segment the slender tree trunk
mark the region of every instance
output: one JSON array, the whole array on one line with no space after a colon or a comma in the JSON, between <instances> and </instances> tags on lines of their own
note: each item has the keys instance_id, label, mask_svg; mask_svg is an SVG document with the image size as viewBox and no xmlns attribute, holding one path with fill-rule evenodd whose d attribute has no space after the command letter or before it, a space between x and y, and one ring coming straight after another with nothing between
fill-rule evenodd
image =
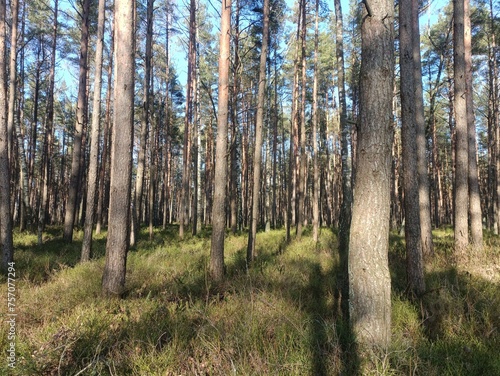
<instances>
[{"instance_id":1,"label":"slender tree trunk","mask_svg":"<svg viewBox=\"0 0 500 376\"><path fill-rule=\"evenodd\" d=\"M483 244L482 221L481 198L480 200L479 176L477 158L477 150L475 121L473 103L473 87L472 72L473 68L472 63L470 13L470 0L464 0L464 39L465 61L466 99L467 114L466 117L467 121L468 153L468 175L470 231L470 241L475 250L482 250Z\"/></svg>"},{"instance_id":2,"label":"slender tree trunk","mask_svg":"<svg viewBox=\"0 0 500 376\"><path fill-rule=\"evenodd\" d=\"M306 0L301 0L301 6L302 18L300 38L301 44L301 65L302 79L300 112L299 129L299 137L300 143L298 157L300 162L297 166L298 170L298 178L297 187L298 203L296 231L297 239L301 239L306 212L305 209L305 198L307 165L306 142L306 123L305 115L306 93L306 27Z\"/></svg>"},{"instance_id":3,"label":"slender tree trunk","mask_svg":"<svg viewBox=\"0 0 500 376\"><path fill-rule=\"evenodd\" d=\"M212 232L210 262L210 273L212 278L216 281L222 281L224 274L224 246L226 215L225 204L227 173L227 160L226 156L227 148L228 111L229 97L230 46L231 14L231 0L222 0L220 36L219 71L219 82L218 117L216 147L215 172L215 185L214 198L212 212L212 219L213 223Z\"/></svg>"},{"instance_id":4,"label":"slender tree trunk","mask_svg":"<svg viewBox=\"0 0 500 376\"><path fill-rule=\"evenodd\" d=\"M71 172L64 224L64 240L67 242L72 242L73 236L73 231L76 213L78 197L78 193L80 190L80 174L81 176L80 166L82 155L83 134L84 134L86 122L87 82L87 73L88 69L87 64L89 33L89 20L90 0L83 0L81 32L79 67L79 83L77 104L75 128L74 133L73 148L71 168Z\"/></svg>"},{"instance_id":5,"label":"slender tree trunk","mask_svg":"<svg viewBox=\"0 0 500 376\"><path fill-rule=\"evenodd\" d=\"M13 143L15 128L14 124L15 106L16 95L17 59L18 22L19 4L19 0L11 0L11 26L10 45L9 68L8 106L7 124L8 136L8 152L9 160L12 160L13 150Z\"/></svg>"},{"instance_id":6,"label":"slender tree trunk","mask_svg":"<svg viewBox=\"0 0 500 376\"><path fill-rule=\"evenodd\" d=\"M98 14L97 37L95 63L94 94L93 101L90 150L86 209L84 229L84 235L82 243L81 258L83 262L90 260L92 253L92 235L94 219L94 210L97 186L98 164L100 123L101 105L102 72L103 60L104 37L105 15L105 0L99 0L98 9Z\"/></svg>"},{"instance_id":7,"label":"slender tree trunk","mask_svg":"<svg viewBox=\"0 0 500 376\"><path fill-rule=\"evenodd\" d=\"M2 257L1 264L1 272L6 275L14 259L13 237L12 230L12 221L10 203L10 171L8 149L8 142L7 113L5 110L7 105L6 68L7 64L5 52L6 48L7 29L6 16L6 4L5 0L0 0L0 107L3 111L0 111L0 245Z\"/></svg>"},{"instance_id":8,"label":"slender tree trunk","mask_svg":"<svg viewBox=\"0 0 500 376\"><path fill-rule=\"evenodd\" d=\"M319 204L320 194L319 177L318 154L318 110L318 52L318 46L319 42L318 29L319 7L319 0L316 0L315 7L315 23L314 46L314 76L313 87L312 132L313 154L313 222L312 220L313 228L313 241L317 244L319 235Z\"/></svg>"},{"instance_id":9,"label":"slender tree trunk","mask_svg":"<svg viewBox=\"0 0 500 376\"><path fill-rule=\"evenodd\" d=\"M391 151L393 135L392 105L394 62L393 2L388 0L371 0L365 8L361 30L362 36L361 89L360 123L358 133L356 176L348 261L349 273L349 301L351 325L361 348L368 348L377 351L388 348L390 342L391 320L391 283L388 264L390 201Z\"/></svg>"},{"instance_id":10,"label":"slender tree trunk","mask_svg":"<svg viewBox=\"0 0 500 376\"><path fill-rule=\"evenodd\" d=\"M268 48L269 30L269 0L264 0L263 19L263 25L262 42L260 58L258 98L256 124L255 149L253 172L253 191L252 200L251 223L251 228L249 232L247 252L247 266L250 266L256 256L255 248L257 228L259 213L258 207L260 196L260 182L262 150L262 138L264 118L266 86L267 79L266 74L266 65Z\"/></svg>"},{"instance_id":11,"label":"slender tree trunk","mask_svg":"<svg viewBox=\"0 0 500 376\"><path fill-rule=\"evenodd\" d=\"M491 148L491 187L490 197L493 197L492 210L492 225L494 233L498 234L500 230L500 149L499 100L499 87L498 70L496 58L496 40L495 35L496 29L495 24L493 2L489 0L490 14L490 23L491 39L489 51L489 86L490 104L489 109L491 112L490 117L491 129L489 138L493 141Z\"/></svg>"},{"instance_id":12,"label":"slender tree trunk","mask_svg":"<svg viewBox=\"0 0 500 376\"><path fill-rule=\"evenodd\" d=\"M239 105L240 81L241 65L239 53L239 43L240 32L239 28L240 16L240 4L239 0L236 0L235 9L235 22L233 28L234 39L233 44L234 53L233 74L233 85L231 109L231 115L232 119L231 124L231 137L230 156L231 160L230 179L230 195L229 199L230 203L230 225L231 231L234 235L237 231L238 219L238 184L237 180L238 176L238 160L237 156L238 144L238 117Z\"/></svg>"},{"instance_id":13,"label":"slender tree trunk","mask_svg":"<svg viewBox=\"0 0 500 376\"><path fill-rule=\"evenodd\" d=\"M148 0L147 5L146 35L145 48L145 63L143 89L143 108L141 120L140 143L138 158L137 174L135 184L134 208L133 219L133 231L131 234L131 246L135 245L139 233L142 220L144 176L145 175L147 146L150 123L150 94L151 72L152 50L153 26L153 14L154 0Z\"/></svg>"},{"instance_id":14,"label":"slender tree trunk","mask_svg":"<svg viewBox=\"0 0 500 376\"><path fill-rule=\"evenodd\" d=\"M469 243L468 222L468 207L469 197L468 178L469 174L467 118L466 89L466 70L465 57L464 34L464 0L454 0L454 100L455 122L456 139L455 146L455 176L454 221L455 250L460 253L466 249Z\"/></svg>"},{"instance_id":15,"label":"slender tree trunk","mask_svg":"<svg viewBox=\"0 0 500 376\"><path fill-rule=\"evenodd\" d=\"M350 231L352 212L351 214L352 199L351 176L351 166L349 162L349 145L350 127L347 121L347 111L345 85L344 51L343 36L343 21L341 4L340 0L335 0L336 34L336 53L337 73L339 92L339 110L341 137L342 198L340 219L339 224L339 252L341 265L341 269L339 277L339 283L341 295L341 306L344 316L348 318L348 297L349 293L348 278L348 264L349 242Z\"/></svg>"},{"instance_id":16,"label":"slender tree trunk","mask_svg":"<svg viewBox=\"0 0 500 376\"><path fill-rule=\"evenodd\" d=\"M47 103L46 128L44 137L43 150L44 161L42 169L42 174L41 201L39 207L38 230L38 244L41 245L43 243L42 234L44 230L48 206L49 192L51 169L53 134L54 112L54 97L55 75L56 52L58 25L58 0L55 0L54 11L54 21L51 51L51 62L49 76L49 87Z\"/></svg>"},{"instance_id":17,"label":"slender tree trunk","mask_svg":"<svg viewBox=\"0 0 500 376\"><path fill-rule=\"evenodd\" d=\"M19 182L21 199L20 232L25 230L27 221L31 221L31 208L29 204L28 179L28 175L24 142L24 138L22 134L20 118L16 124L14 119L16 112L15 106L17 89L17 52L18 30L19 6L18 0L13 0L11 4L12 19L10 48L13 53L10 54L9 81L9 85L8 118L7 117L9 137L12 130L17 138L19 161ZM20 114L20 108L22 99L20 98L19 108L17 113ZM21 70L24 70L23 65Z\"/></svg>"},{"instance_id":18,"label":"slender tree trunk","mask_svg":"<svg viewBox=\"0 0 500 376\"><path fill-rule=\"evenodd\" d=\"M185 124L183 146L183 163L182 186L179 215L179 236L182 240L184 236L184 226L189 223L189 194L191 167L191 138L190 131L193 121L193 109L194 103L193 99L194 91L194 74L196 55L196 4L195 0L190 0L189 42L188 63L186 106Z\"/></svg>"},{"instance_id":19,"label":"slender tree trunk","mask_svg":"<svg viewBox=\"0 0 500 376\"><path fill-rule=\"evenodd\" d=\"M165 159L164 176L164 188L163 222L162 226L164 230L169 219L168 215L169 213L169 203L171 196L170 178L171 170L170 166L172 162L171 157L170 117L170 75L169 42L169 33L171 13L171 5L169 0L167 0L166 5L167 10L165 30L165 51L166 55L165 59L166 63L165 73L166 79L165 110L165 143L163 147Z\"/></svg>"},{"instance_id":20,"label":"slender tree trunk","mask_svg":"<svg viewBox=\"0 0 500 376\"><path fill-rule=\"evenodd\" d=\"M129 244L130 202L130 197L132 165L133 127L134 109L133 105L135 68L134 63L135 52L134 33L135 28L134 15L134 9L135 3L127 0L115 0L115 17L116 61L115 72L113 124L111 162L111 178L108 235L106 245L106 257L102 282L103 294L107 296L121 296L124 291L127 252Z\"/></svg>"},{"instance_id":21,"label":"slender tree trunk","mask_svg":"<svg viewBox=\"0 0 500 376\"><path fill-rule=\"evenodd\" d=\"M419 15L413 13L413 0L400 0L399 22L400 60L401 77L400 82L402 126L401 130L404 188L405 235L406 245L408 283L410 291L418 296L422 294L425 290L423 263L421 222L420 218L421 204L419 200L418 153L418 116L416 103L418 99L416 95L416 86L414 73L415 69L415 53L413 45L414 39L412 34L413 30L413 19Z\"/></svg>"},{"instance_id":22,"label":"slender tree trunk","mask_svg":"<svg viewBox=\"0 0 500 376\"><path fill-rule=\"evenodd\" d=\"M109 143L111 130L112 126L111 121L111 99L113 80L112 82L113 74L113 65L114 43L114 27L112 25L108 65L107 76L106 111L104 123L103 138L103 147L101 155L101 163L99 175L99 185L98 196L97 213L96 234L101 234L101 227L104 221L103 214L103 208L107 190L107 180L109 168L109 151L110 147Z\"/></svg>"},{"instance_id":23,"label":"slender tree trunk","mask_svg":"<svg viewBox=\"0 0 500 376\"><path fill-rule=\"evenodd\" d=\"M418 189L419 201L419 209L422 249L423 256L429 256L433 254L432 227L428 169L426 133L426 126L424 114L421 62L419 21L418 6L418 0L411 0L412 14L412 23L413 67L414 82L415 106L416 143L417 159Z\"/></svg>"}]
</instances>

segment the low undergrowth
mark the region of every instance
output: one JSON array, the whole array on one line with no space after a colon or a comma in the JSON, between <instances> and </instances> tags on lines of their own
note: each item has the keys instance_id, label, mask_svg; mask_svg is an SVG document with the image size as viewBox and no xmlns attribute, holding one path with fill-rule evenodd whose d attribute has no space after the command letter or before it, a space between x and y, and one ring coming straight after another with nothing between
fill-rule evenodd
<instances>
[{"instance_id":1,"label":"low undergrowth","mask_svg":"<svg viewBox=\"0 0 500 376\"><path fill-rule=\"evenodd\" d=\"M0 362L0 374L19 375L328 375L355 374L357 366L348 328L342 319L336 283L338 271L337 241L333 231L323 228L317 245L307 233L300 241L285 242L285 232L281 230L259 233L257 239L257 261L247 273L245 261L247 239L245 233L227 236L225 250L227 277L224 283L214 285L208 277L210 238L208 232L179 241L175 226L156 231L152 240L144 231L136 247L130 250L127 263L126 296L120 300L107 300L99 294L104 261L105 233L96 237L94 244L94 260L83 264L78 263L82 234L76 234L73 244L63 244L58 229L51 229L43 246L36 246L36 236L16 234L17 359L15 369L9 369L5 361ZM410 300L406 296L404 241L396 235L391 236L390 264L393 288L392 310L393 338L391 349L372 366L374 374L397 375L500 375L499 347L500 297L498 275L500 246L498 237L488 236L486 250L459 263L453 256L451 232L441 229L435 233L435 255L427 261L426 280L428 291L420 301ZM0 328L0 349L4 355L8 346L8 328L3 324ZM7 282L1 278L0 297L6 302Z\"/></svg>"}]
</instances>

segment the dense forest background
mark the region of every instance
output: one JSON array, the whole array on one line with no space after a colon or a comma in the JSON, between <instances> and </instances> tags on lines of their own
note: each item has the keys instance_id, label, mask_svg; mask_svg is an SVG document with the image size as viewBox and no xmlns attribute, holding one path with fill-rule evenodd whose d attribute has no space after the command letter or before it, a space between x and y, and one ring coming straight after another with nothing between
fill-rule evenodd
<instances>
[{"instance_id":1,"label":"dense forest background","mask_svg":"<svg viewBox=\"0 0 500 376\"><path fill-rule=\"evenodd\" d=\"M106 262L100 270L103 297L125 297L130 291L126 269L128 252L150 244L169 244L173 249L200 238L208 257L200 259L207 289L206 303L215 296L224 296L224 282L235 276L227 257L235 251L247 273L257 265L264 271L269 255L260 240L265 236L278 255L292 247L333 252L336 256L334 277L311 281L314 295L323 283L329 283L339 314L359 348L343 348L370 360L372 367L391 344L391 284L399 285L389 268L395 246L403 263L401 296L422 309L417 317L428 323L436 300L424 301L435 292L428 268L445 252L445 264L469 266L479 259L487 269L497 255L500 220L500 163L499 4L491 0L456 0L452 2L371 0L343 2L262 0L223 0L222 4L202 1L176 2L168 0L123 1L1 1L0 12L0 189L0 244L2 248L2 270L8 275L27 250L72 249L71 261L55 258L62 263ZM234 251L234 239L245 239L246 246ZM23 245L23 236L35 236L37 241ZM450 243L442 243L436 233L449 235ZM498 290L498 280L484 291ZM45 279L35 272L27 280ZM329 310L317 306L321 315ZM315 371L326 373L323 365Z\"/></svg>"}]
</instances>

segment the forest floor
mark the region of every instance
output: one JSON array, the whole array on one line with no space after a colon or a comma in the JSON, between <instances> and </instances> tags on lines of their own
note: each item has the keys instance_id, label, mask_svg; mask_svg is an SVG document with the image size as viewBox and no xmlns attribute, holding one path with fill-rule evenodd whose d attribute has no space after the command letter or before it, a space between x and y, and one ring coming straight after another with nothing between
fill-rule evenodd
<instances>
[{"instance_id":1,"label":"forest floor","mask_svg":"<svg viewBox=\"0 0 500 376\"><path fill-rule=\"evenodd\" d=\"M247 234L228 235L225 248L227 277L223 284L213 285L207 273L211 233L206 229L199 235L180 241L177 236L178 227L172 226L156 232L152 241L144 230L137 245L128 254L125 298L108 300L101 296L101 279L104 265L105 233L95 237L93 261L79 264L82 232L77 233L73 244L63 243L61 228L49 228L42 247L36 245L36 235L15 233L15 306L16 368L9 368L6 355L9 349L9 324L0 325L0 375L310 375L349 375L357 373L357 363L352 339L340 312L337 283L339 267L336 234L323 227L318 244L313 243L309 227L301 241L286 243L284 230L275 230L257 235L258 258L248 273L245 266ZM428 292L418 302L405 296L406 284L404 238L391 234L389 259L392 278L392 345L388 352L371 366L375 375L500 375L500 238L486 235L484 252L457 259L453 253L453 234L448 228L434 231L435 255L426 262L426 280ZM2 321L7 321L5 317L8 287L6 277L0 277L0 294Z\"/></svg>"}]
</instances>

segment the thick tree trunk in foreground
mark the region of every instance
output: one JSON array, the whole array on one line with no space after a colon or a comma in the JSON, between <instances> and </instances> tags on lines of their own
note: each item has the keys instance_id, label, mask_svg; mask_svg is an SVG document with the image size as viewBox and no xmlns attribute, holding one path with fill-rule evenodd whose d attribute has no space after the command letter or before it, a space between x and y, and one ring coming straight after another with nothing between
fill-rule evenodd
<instances>
[{"instance_id":1,"label":"thick tree trunk in foreground","mask_svg":"<svg viewBox=\"0 0 500 376\"><path fill-rule=\"evenodd\" d=\"M121 296L124 291L127 252L129 240L130 198L132 163L133 129L133 121L134 109L133 104L135 67L134 66L135 49L134 40L134 2L127 0L115 0L115 25L116 57L114 95L114 105L111 162L111 176L108 235L106 245L106 257L102 283L103 294L109 296Z\"/></svg>"},{"instance_id":2,"label":"thick tree trunk in foreground","mask_svg":"<svg viewBox=\"0 0 500 376\"><path fill-rule=\"evenodd\" d=\"M454 226L455 250L460 253L466 249L469 243L468 222L468 205L469 201L468 184L468 142L467 119L466 92L466 77L464 35L464 0L454 0L454 34L453 38L454 50L454 102L456 139L455 144L455 184L454 207Z\"/></svg>"},{"instance_id":3,"label":"thick tree trunk in foreground","mask_svg":"<svg viewBox=\"0 0 500 376\"><path fill-rule=\"evenodd\" d=\"M228 113L229 93L230 51L231 9L231 0L222 0L221 23L219 66L219 81L218 88L219 92L218 107L218 117L216 145L215 168L215 180L214 197L212 209L212 232L210 262L210 273L212 278L216 281L221 281L224 276L224 245L226 218L225 204L227 173L227 157L226 159L227 145Z\"/></svg>"},{"instance_id":4,"label":"thick tree trunk in foreground","mask_svg":"<svg viewBox=\"0 0 500 376\"><path fill-rule=\"evenodd\" d=\"M88 261L92 255L92 235L94 219L94 210L97 187L99 141L101 98L102 74L104 38L105 10L105 0L99 0L98 9L98 19L96 48L95 65L96 69L94 83L94 93L91 132L91 136L88 177L87 194L87 199L84 230L84 235L82 243L81 261Z\"/></svg>"},{"instance_id":5,"label":"thick tree trunk in foreground","mask_svg":"<svg viewBox=\"0 0 500 376\"><path fill-rule=\"evenodd\" d=\"M369 9L365 8L362 27L362 47L360 113L360 122L358 131L355 188L349 249L349 300L351 325L360 347L376 350L387 349L390 342L391 316L391 283L388 265L388 251L390 208L391 156L393 133L392 105L394 61L393 2L388 0L371 0Z\"/></svg>"},{"instance_id":6,"label":"thick tree trunk in foreground","mask_svg":"<svg viewBox=\"0 0 500 376\"><path fill-rule=\"evenodd\" d=\"M263 26L262 43L260 59L258 97L256 125L255 146L253 173L253 188L251 218L251 227L249 233L247 251L247 267L253 262L255 256L255 247L257 227L259 216L260 184L262 149L262 131L264 119L264 113L266 82L266 67L269 33L269 0L264 0L263 19Z\"/></svg>"}]
</instances>

